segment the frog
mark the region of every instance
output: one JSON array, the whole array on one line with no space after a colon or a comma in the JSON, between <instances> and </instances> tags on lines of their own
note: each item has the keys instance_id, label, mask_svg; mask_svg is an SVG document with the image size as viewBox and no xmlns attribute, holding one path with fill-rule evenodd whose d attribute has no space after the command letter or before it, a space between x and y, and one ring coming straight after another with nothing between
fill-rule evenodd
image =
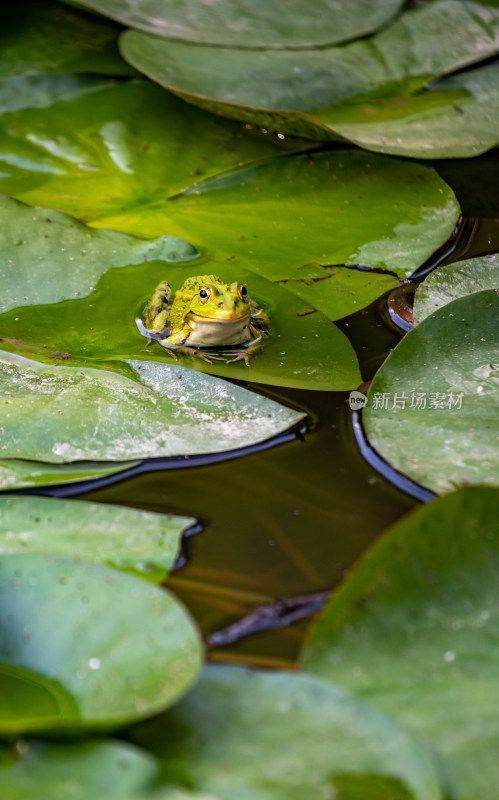
<instances>
[{"instance_id":1,"label":"frog","mask_svg":"<svg viewBox=\"0 0 499 800\"><path fill-rule=\"evenodd\" d=\"M170 283L165 280L161 281L152 294L143 313L143 333L148 336L150 342L155 339L176 359L176 352L197 356L210 363L214 360L223 360L229 363L242 360L249 366L250 357L260 350L269 334L270 316L249 295L245 285L237 282L225 282L215 275L198 275L187 279L176 293L172 302ZM237 348L209 354L203 348Z\"/></svg>"}]
</instances>

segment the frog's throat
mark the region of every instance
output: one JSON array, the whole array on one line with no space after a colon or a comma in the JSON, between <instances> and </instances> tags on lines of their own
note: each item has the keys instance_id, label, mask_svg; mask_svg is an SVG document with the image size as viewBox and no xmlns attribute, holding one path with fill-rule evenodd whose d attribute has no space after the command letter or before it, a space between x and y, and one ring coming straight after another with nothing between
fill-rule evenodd
<instances>
[{"instance_id":1,"label":"frog's throat","mask_svg":"<svg viewBox=\"0 0 499 800\"><path fill-rule=\"evenodd\" d=\"M248 340L252 336L249 332L250 317L248 314L240 315L233 314L231 318L223 318L203 317L197 314L189 313L186 319L191 332L189 336L189 344L195 344L207 346L212 345L237 344Z\"/></svg>"},{"instance_id":2,"label":"frog's throat","mask_svg":"<svg viewBox=\"0 0 499 800\"><path fill-rule=\"evenodd\" d=\"M211 321L212 322L226 324L242 320L249 321L251 313L250 307L246 306L242 311L223 309L225 310L217 309L216 314L210 314L204 315L197 312L191 311L186 315L187 322L192 319L199 323Z\"/></svg>"}]
</instances>

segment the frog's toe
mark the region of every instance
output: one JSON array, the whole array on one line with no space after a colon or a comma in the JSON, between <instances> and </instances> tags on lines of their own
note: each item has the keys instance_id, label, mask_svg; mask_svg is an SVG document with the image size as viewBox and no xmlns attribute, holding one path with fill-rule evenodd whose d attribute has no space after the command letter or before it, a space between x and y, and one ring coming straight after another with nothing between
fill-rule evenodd
<instances>
[{"instance_id":1,"label":"frog's toe","mask_svg":"<svg viewBox=\"0 0 499 800\"><path fill-rule=\"evenodd\" d=\"M249 366L249 355L248 351L242 350L238 351L227 352L225 355L230 357L224 359L227 364L234 363L239 361L244 360L246 366Z\"/></svg>"},{"instance_id":2,"label":"frog's toe","mask_svg":"<svg viewBox=\"0 0 499 800\"><path fill-rule=\"evenodd\" d=\"M201 349L197 349L191 353L210 364L214 361L225 361L225 358L223 356L217 355L212 352L207 353Z\"/></svg>"}]
</instances>

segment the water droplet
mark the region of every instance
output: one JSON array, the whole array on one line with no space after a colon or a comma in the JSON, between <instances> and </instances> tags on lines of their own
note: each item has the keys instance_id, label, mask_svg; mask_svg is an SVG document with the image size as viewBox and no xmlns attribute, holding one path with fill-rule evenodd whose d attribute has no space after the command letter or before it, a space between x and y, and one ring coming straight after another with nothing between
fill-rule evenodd
<instances>
[{"instance_id":1,"label":"water droplet","mask_svg":"<svg viewBox=\"0 0 499 800\"><path fill-rule=\"evenodd\" d=\"M88 664L88 665L91 670L96 670L100 668L101 664L101 663L100 659L94 657L89 659Z\"/></svg>"},{"instance_id":2,"label":"water droplet","mask_svg":"<svg viewBox=\"0 0 499 800\"><path fill-rule=\"evenodd\" d=\"M445 652L444 657L444 661L447 663L451 663L455 660L456 656L454 652L449 650Z\"/></svg>"}]
</instances>

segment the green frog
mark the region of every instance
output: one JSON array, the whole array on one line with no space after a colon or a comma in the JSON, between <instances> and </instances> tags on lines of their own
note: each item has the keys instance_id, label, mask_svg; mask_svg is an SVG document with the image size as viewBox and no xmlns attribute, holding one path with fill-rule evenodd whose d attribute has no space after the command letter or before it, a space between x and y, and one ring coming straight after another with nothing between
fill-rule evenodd
<instances>
[{"instance_id":1,"label":"green frog","mask_svg":"<svg viewBox=\"0 0 499 800\"><path fill-rule=\"evenodd\" d=\"M149 342L155 338L176 359L175 351L197 356L211 363L212 359L230 362L242 360L249 366L249 357L259 350L268 336L270 319L268 315L248 294L246 287L237 282L227 283L212 274L188 278L171 302L171 289L168 281L162 281L155 289L144 311L142 332L149 337ZM226 346L238 348L221 354L204 353L202 348L214 347Z\"/></svg>"}]
</instances>

